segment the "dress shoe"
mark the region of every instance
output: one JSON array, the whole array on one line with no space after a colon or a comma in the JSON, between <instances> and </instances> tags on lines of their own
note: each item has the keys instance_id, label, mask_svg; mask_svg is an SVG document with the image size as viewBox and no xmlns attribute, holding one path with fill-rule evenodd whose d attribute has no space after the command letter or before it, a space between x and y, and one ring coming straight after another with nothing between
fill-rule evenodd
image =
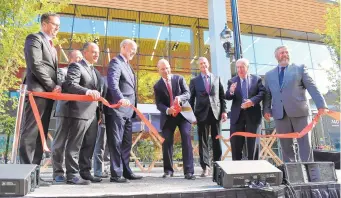
<instances>
[{"instance_id":1,"label":"dress shoe","mask_svg":"<svg viewBox=\"0 0 341 198\"><path fill-rule=\"evenodd\" d=\"M191 173L186 173L185 175L185 179L191 180L195 180L197 178Z\"/></svg>"},{"instance_id":2,"label":"dress shoe","mask_svg":"<svg viewBox=\"0 0 341 198\"><path fill-rule=\"evenodd\" d=\"M210 175L210 173L211 169L208 167L207 166L205 170L204 168L200 176L201 177L206 177Z\"/></svg>"},{"instance_id":3,"label":"dress shoe","mask_svg":"<svg viewBox=\"0 0 341 198\"><path fill-rule=\"evenodd\" d=\"M64 183L66 180L64 176L63 175L59 175L55 177L54 180L55 183Z\"/></svg>"},{"instance_id":4,"label":"dress shoe","mask_svg":"<svg viewBox=\"0 0 341 198\"><path fill-rule=\"evenodd\" d=\"M164 173L162 177L163 178L173 177L174 176L173 173Z\"/></svg>"},{"instance_id":5,"label":"dress shoe","mask_svg":"<svg viewBox=\"0 0 341 198\"><path fill-rule=\"evenodd\" d=\"M51 182L49 182L41 178L39 178L39 186L46 187L51 185Z\"/></svg>"},{"instance_id":6,"label":"dress shoe","mask_svg":"<svg viewBox=\"0 0 341 198\"><path fill-rule=\"evenodd\" d=\"M126 179L133 180L138 180L144 178L142 176L136 175L132 173L133 174L131 174L127 176L125 176Z\"/></svg>"},{"instance_id":7,"label":"dress shoe","mask_svg":"<svg viewBox=\"0 0 341 198\"><path fill-rule=\"evenodd\" d=\"M83 178L79 177L74 177L70 179L68 179L66 183L68 184L79 185L89 185L90 183L90 181L88 180L84 180Z\"/></svg>"},{"instance_id":8,"label":"dress shoe","mask_svg":"<svg viewBox=\"0 0 341 198\"><path fill-rule=\"evenodd\" d=\"M127 178L121 177L110 177L110 182L123 183L127 183L130 181L126 179Z\"/></svg>"},{"instance_id":9,"label":"dress shoe","mask_svg":"<svg viewBox=\"0 0 341 198\"><path fill-rule=\"evenodd\" d=\"M84 180L88 180L92 182L93 183L97 183L102 181L102 179L98 177L93 177L92 175L88 174L84 175L81 175L81 176Z\"/></svg>"},{"instance_id":10,"label":"dress shoe","mask_svg":"<svg viewBox=\"0 0 341 198\"><path fill-rule=\"evenodd\" d=\"M94 175L95 177L102 178L108 178L109 176L107 172L102 172L102 174L100 175Z\"/></svg>"}]
</instances>

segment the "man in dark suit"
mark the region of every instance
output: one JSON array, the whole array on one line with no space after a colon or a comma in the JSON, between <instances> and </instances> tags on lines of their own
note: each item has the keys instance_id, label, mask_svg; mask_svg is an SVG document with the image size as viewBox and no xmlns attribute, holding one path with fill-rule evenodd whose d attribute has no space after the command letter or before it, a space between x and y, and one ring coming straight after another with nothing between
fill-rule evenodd
<instances>
[{"instance_id":1,"label":"man in dark suit","mask_svg":"<svg viewBox=\"0 0 341 198\"><path fill-rule=\"evenodd\" d=\"M235 132L247 132L256 133L261 123L262 118L260 102L263 100L265 93L265 89L263 85L260 77L250 74L248 74L249 62L247 59L243 58L236 61L236 66L238 75L234 77L228 81L228 88L226 94L226 100L232 100L230 123L230 129L231 135ZM241 136L235 136L231 138L232 158L234 160L241 160L243 147L245 143L245 137ZM255 149L255 138L247 138L247 155L249 160L253 160L258 159L258 153Z\"/></svg>"},{"instance_id":2,"label":"man in dark suit","mask_svg":"<svg viewBox=\"0 0 341 198\"><path fill-rule=\"evenodd\" d=\"M277 133L282 134L294 132L300 132L309 122L309 114L311 113L306 95L306 90L309 92L318 109L318 114L322 115L327 112L327 105L324 98L316 86L312 78L311 78L305 65L298 65L290 63L290 56L286 46L279 46L275 51L275 56L278 62L278 66L265 74L265 83L266 93L264 101L264 118L270 122L270 116L274 118ZM282 154L284 162L290 162L295 161L295 157L298 157L303 161L313 161L312 149L311 149L309 133L301 138L297 139L299 147L299 154L296 156L293 149L293 139L289 139L281 138L280 141Z\"/></svg>"},{"instance_id":3,"label":"man in dark suit","mask_svg":"<svg viewBox=\"0 0 341 198\"><path fill-rule=\"evenodd\" d=\"M191 105L194 110L195 115L197 119L198 128L199 144L199 148L200 164L203 170L201 177L205 177L209 175L210 169L210 163L208 139L211 130L211 135L213 151L213 161L220 161L222 152L220 142L216 137L220 132L220 123L221 119L224 123L227 120L226 105L224 98L224 89L220 79L218 76L216 76L209 72L209 65L208 60L204 57L199 57L199 61L201 74L191 80L190 85L190 91L191 95L189 100Z\"/></svg>"},{"instance_id":4,"label":"man in dark suit","mask_svg":"<svg viewBox=\"0 0 341 198\"><path fill-rule=\"evenodd\" d=\"M160 122L160 129L162 129L162 134L165 140L162 145L163 151L163 157L164 173L163 178L173 176L173 148L174 132L177 126L180 130L182 145L183 167L185 179L195 179L194 173L193 156L193 152L191 140L191 125L190 120L193 120L194 114L191 118L180 112L176 115L175 105L179 106L186 103L190 96L188 88L183 77L179 75L172 75L170 65L166 59L159 60L157 65L161 78L154 86L155 101L157 108L161 113Z\"/></svg>"},{"instance_id":5,"label":"man in dark suit","mask_svg":"<svg viewBox=\"0 0 341 198\"><path fill-rule=\"evenodd\" d=\"M133 109L129 107L132 103L136 108L137 103L136 90L136 78L134 72L129 63L133 58L136 53L137 45L133 40L125 39L120 43L120 54L111 60L108 66L108 72L107 76L108 86L107 94L106 98L110 104L120 104L121 107L114 109L105 107L104 110L106 114L107 141L110 153L110 161L111 159L110 170L111 174L110 181L113 182L123 183L128 182L128 179L134 180L143 178L142 177L134 174L129 166L131 146L132 146L132 119L135 115Z\"/></svg>"},{"instance_id":6,"label":"man in dark suit","mask_svg":"<svg viewBox=\"0 0 341 198\"><path fill-rule=\"evenodd\" d=\"M89 102L68 101L60 112L60 116L67 118L69 122L69 132L66 145L65 154L65 159L67 183L72 184L89 184L90 182L100 182L102 178L93 177L90 172L91 168L92 156L94 150L97 133L98 123L98 101ZM95 100L99 99L101 95L101 77L99 72L94 68L94 64L98 61L99 55L99 48L96 43L87 42L83 48L83 60L78 63L73 63L69 65L67 75L64 83L63 84L63 92L72 94L87 95L91 96ZM79 156L78 163L76 156L79 152ZM78 175L79 172L80 178Z\"/></svg>"},{"instance_id":7,"label":"man in dark suit","mask_svg":"<svg viewBox=\"0 0 341 198\"><path fill-rule=\"evenodd\" d=\"M64 172L63 168L64 156L65 146L69 131L69 119L65 118L63 114L62 114L64 107L67 103L67 101L60 100L56 102L55 116L57 121L57 128L52 145L52 154L53 176L53 180L56 182L65 182ZM68 54L69 64L79 62L84 58L79 50L73 50ZM61 85L65 80L67 73L68 66L63 68L58 68L57 75L58 84Z\"/></svg>"},{"instance_id":8,"label":"man in dark suit","mask_svg":"<svg viewBox=\"0 0 341 198\"><path fill-rule=\"evenodd\" d=\"M57 73L58 63L56 50L53 46L52 39L54 39L59 31L60 19L58 15L51 13L41 15L41 31L38 33L28 35L25 42L25 57L27 69L26 70L26 75L23 83L27 85L27 90L37 92L55 92L59 93L61 89L57 82ZM25 104L25 111L23 119L23 123L21 133L20 145L19 152L21 164L35 164L40 165L42 159L43 151L42 143L38 131L38 127L29 102L28 97L26 97ZM54 101L47 99L35 97L35 100L40 114L43 127L45 133L45 137L47 137L49 123Z\"/></svg>"}]
</instances>

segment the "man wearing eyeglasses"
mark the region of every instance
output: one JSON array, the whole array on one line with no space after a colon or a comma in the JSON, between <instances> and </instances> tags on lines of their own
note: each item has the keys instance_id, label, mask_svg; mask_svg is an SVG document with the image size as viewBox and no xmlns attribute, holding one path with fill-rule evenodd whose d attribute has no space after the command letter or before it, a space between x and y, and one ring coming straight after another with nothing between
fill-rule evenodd
<instances>
[{"instance_id":1,"label":"man wearing eyeglasses","mask_svg":"<svg viewBox=\"0 0 341 198\"><path fill-rule=\"evenodd\" d=\"M52 13L46 13L41 16L41 31L38 33L28 35L25 42L24 50L27 69L26 70L26 75L23 83L27 85L27 90L37 92L52 92L61 93L61 87L57 81L57 73L58 63L56 50L53 45L52 39L54 39L59 31L60 21L59 15ZM43 153L42 143L39 134L37 124L34 117L32 109L29 103L28 97L26 97L25 103L25 110L21 134L20 147L20 162L23 164L35 164L40 165ZM35 97L35 99L41 118L46 138L54 101L53 100ZM42 181L41 185L48 184L43 182Z\"/></svg>"}]
</instances>

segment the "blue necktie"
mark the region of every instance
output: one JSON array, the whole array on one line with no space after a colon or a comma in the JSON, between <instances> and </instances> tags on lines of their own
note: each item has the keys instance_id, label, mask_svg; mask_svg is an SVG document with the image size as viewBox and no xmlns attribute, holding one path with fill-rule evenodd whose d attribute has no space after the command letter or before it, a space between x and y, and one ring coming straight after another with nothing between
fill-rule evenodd
<instances>
[{"instance_id":1,"label":"blue necktie","mask_svg":"<svg viewBox=\"0 0 341 198\"><path fill-rule=\"evenodd\" d=\"M279 84L281 88L283 83L284 73L285 67L280 67L281 70L279 74Z\"/></svg>"},{"instance_id":2,"label":"blue necktie","mask_svg":"<svg viewBox=\"0 0 341 198\"><path fill-rule=\"evenodd\" d=\"M247 79L246 78L242 80L242 85L241 86L242 92L242 96L243 100L246 100L248 98L247 95L247 86L246 82L247 84Z\"/></svg>"}]
</instances>

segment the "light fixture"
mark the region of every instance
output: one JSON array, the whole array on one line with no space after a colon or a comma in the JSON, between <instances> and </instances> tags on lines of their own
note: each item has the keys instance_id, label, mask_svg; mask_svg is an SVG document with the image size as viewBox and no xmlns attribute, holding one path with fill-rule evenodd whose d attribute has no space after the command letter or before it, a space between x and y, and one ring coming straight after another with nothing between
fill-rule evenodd
<instances>
[{"instance_id":1,"label":"light fixture","mask_svg":"<svg viewBox=\"0 0 341 198\"><path fill-rule=\"evenodd\" d=\"M174 51L178 48L179 44L179 42L178 42L174 43L174 44L172 48L172 51Z\"/></svg>"},{"instance_id":2,"label":"light fixture","mask_svg":"<svg viewBox=\"0 0 341 198\"><path fill-rule=\"evenodd\" d=\"M230 57L230 54L233 54L233 34L232 30L228 28L227 23L225 23L225 27L220 34L220 39L224 49L225 49L226 57Z\"/></svg>"}]
</instances>

